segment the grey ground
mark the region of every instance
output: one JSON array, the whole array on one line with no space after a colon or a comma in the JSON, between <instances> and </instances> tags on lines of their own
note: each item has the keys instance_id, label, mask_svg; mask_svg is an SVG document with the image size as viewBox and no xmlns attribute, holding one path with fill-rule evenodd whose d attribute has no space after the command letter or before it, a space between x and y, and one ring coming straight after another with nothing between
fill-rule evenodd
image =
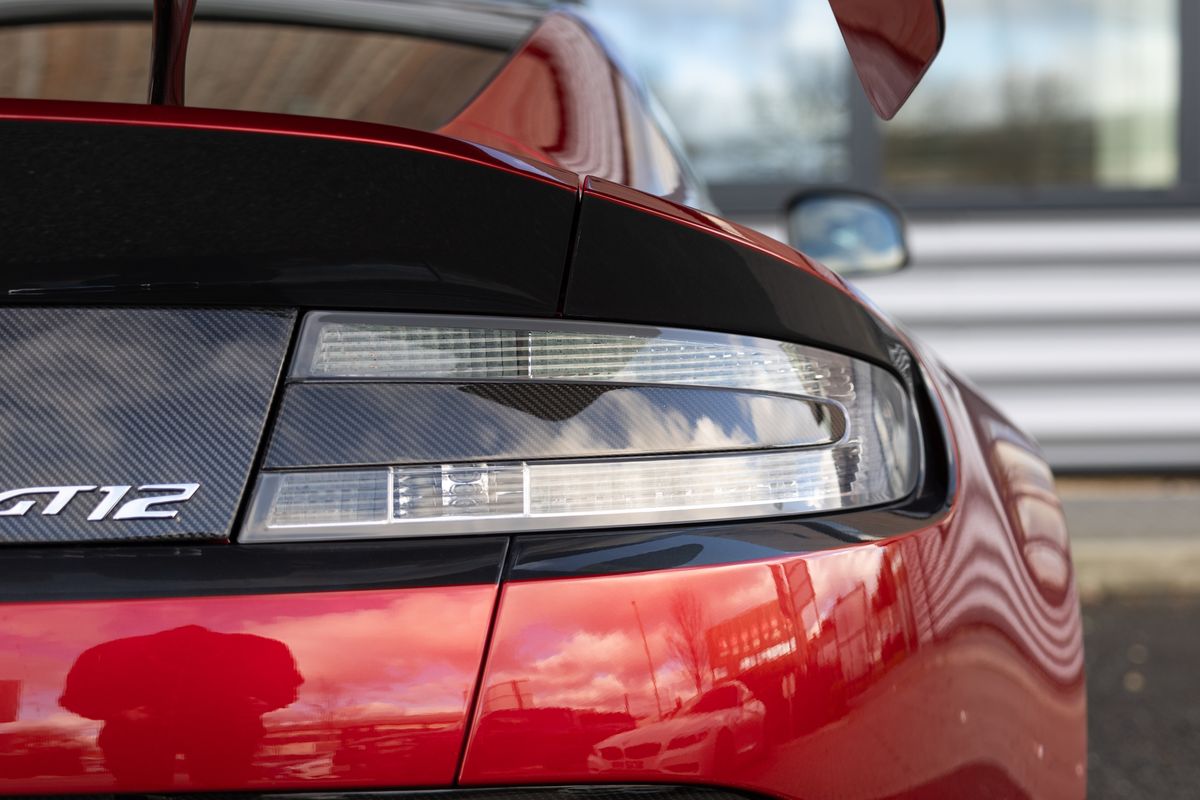
<instances>
[{"instance_id":1,"label":"grey ground","mask_svg":"<svg viewBox=\"0 0 1200 800\"><path fill-rule=\"evenodd\" d=\"M1200 480L1184 478L1158 479L1060 480L1082 595L1089 710L1089 797L1098 800L1125 798L1200 798Z\"/></svg>"},{"instance_id":2,"label":"grey ground","mask_svg":"<svg viewBox=\"0 0 1200 800\"><path fill-rule=\"evenodd\" d=\"M1084 605L1085 649L1088 675L1089 737L1088 781L1090 798L1200 798L1200 594L1152 597L1113 597Z\"/></svg>"}]
</instances>

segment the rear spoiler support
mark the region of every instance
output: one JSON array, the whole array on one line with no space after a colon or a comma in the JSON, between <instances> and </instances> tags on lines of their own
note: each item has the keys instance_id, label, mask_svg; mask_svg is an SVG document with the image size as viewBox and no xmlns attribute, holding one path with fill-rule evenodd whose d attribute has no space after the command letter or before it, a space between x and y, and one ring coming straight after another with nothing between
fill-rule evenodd
<instances>
[{"instance_id":1,"label":"rear spoiler support","mask_svg":"<svg viewBox=\"0 0 1200 800\"><path fill-rule=\"evenodd\" d=\"M183 105L187 46L196 0L154 0L150 75L148 95L148 103L158 105Z\"/></svg>"}]
</instances>

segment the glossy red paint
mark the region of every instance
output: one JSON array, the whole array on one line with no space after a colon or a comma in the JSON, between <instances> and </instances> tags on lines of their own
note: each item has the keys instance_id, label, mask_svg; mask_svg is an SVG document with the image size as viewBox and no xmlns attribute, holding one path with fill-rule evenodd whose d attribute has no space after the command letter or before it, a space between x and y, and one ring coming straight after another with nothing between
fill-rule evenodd
<instances>
[{"instance_id":1,"label":"glossy red paint","mask_svg":"<svg viewBox=\"0 0 1200 800\"><path fill-rule=\"evenodd\" d=\"M37 120L187 128L294 136L355 142L408 149L465 161L525 176L575 191L580 180L577 175L561 167L443 135L399 127L354 121L219 109L69 101L8 99L0 98L0 119Z\"/></svg>"},{"instance_id":2,"label":"glossy red paint","mask_svg":"<svg viewBox=\"0 0 1200 800\"><path fill-rule=\"evenodd\" d=\"M476 679L497 590L491 585L333 593L0 605L0 683L17 687L14 718L0 718L0 793L32 793L309 788L449 785L462 747L467 708Z\"/></svg>"},{"instance_id":3,"label":"glossy red paint","mask_svg":"<svg viewBox=\"0 0 1200 800\"><path fill-rule=\"evenodd\" d=\"M196 0L155 0L152 24L152 50L149 95L149 102L164 105L184 105L187 46Z\"/></svg>"},{"instance_id":4,"label":"glossy red paint","mask_svg":"<svg viewBox=\"0 0 1200 800\"><path fill-rule=\"evenodd\" d=\"M548 15L493 79L457 117L440 129L441 133L552 163L582 175L596 175L620 181L627 179L620 113L612 66L600 45L573 17L556 13Z\"/></svg>"},{"instance_id":5,"label":"glossy red paint","mask_svg":"<svg viewBox=\"0 0 1200 800\"><path fill-rule=\"evenodd\" d=\"M654 195L694 202L695 191L657 121L652 118L637 88L603 48L595 33L579 19L567 13L550 13L478 96L438 132L557 165L582 176L590 176L630 186Z\"/></svg>"},{"instance_id":6,"label":"glossy red paint","mask_svg":"<svg viewBox=\"0 0 1200 800\"><path fill-rule=\"evenodd\" d=\"M958 447L957 501L943 523L896 539L808 555L714 568L512 584L505 586L461 779L470 786L527 782L668 781L737 787L782 797L1010 796L1078 799L1085 795L1086 734L1081 625L1059 506L1043 493L1036 549L995 487L1026 494L1040 463L1027 441L969 391L943 376L938 379Z\"/></svg>"},{"instance_id":7,"label":"glossy red paint","mask_svg":"<svg viewBox=\"0 0 1200 800\"><path fill-rule=\"evenodd\" d=\"M857 73L876 112L885 119L892 119L919 83L939 52L944 33L942 0L829 0Z\"/></svg>"}]
</instances>

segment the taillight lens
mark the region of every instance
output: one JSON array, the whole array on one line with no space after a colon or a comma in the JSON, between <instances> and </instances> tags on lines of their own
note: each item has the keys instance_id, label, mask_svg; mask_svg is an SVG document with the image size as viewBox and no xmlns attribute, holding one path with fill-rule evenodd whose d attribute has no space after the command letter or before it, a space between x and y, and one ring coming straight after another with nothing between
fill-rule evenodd
<instances>
[{"instance_id":1,"label":"taillight lens","mask_svg":"<svg viewBox=\"0 0 1200 800\"><path fill-rule=\"evenodd\" d=\"M284 412L271 442L306 459L261 473L241 540L258 541L491 533L681 522L824 512L898 501L913 490L920 464L919 434L910 396L891 371L847 356L788 343L694 331L555 321L322 313L308 315L287 390L305 398L307 424ZM409 413L432 397L470 397L469 418ZM320 427L340 453L333 461L303 446L307 430ZM359 384L313 396L311 384Z\"/></svg>"}]
</instances>

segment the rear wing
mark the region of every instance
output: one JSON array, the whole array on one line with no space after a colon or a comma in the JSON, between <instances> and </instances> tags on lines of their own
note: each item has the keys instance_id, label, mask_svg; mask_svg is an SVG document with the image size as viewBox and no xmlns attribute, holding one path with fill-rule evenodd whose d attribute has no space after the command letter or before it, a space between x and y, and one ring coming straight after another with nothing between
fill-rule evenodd
<instances>
[{"instance_id":1,"label":"rear wing","mask_svg":"<svg viewBox=\"0 0 1200 800\"><path fill-rule=\"evenodd\" d=\"M921 80L941 48L945 33L945 21L942 0L829 0L859 78L877 115L890 120L903 105Z\"/></svg>"}]
</instances>

